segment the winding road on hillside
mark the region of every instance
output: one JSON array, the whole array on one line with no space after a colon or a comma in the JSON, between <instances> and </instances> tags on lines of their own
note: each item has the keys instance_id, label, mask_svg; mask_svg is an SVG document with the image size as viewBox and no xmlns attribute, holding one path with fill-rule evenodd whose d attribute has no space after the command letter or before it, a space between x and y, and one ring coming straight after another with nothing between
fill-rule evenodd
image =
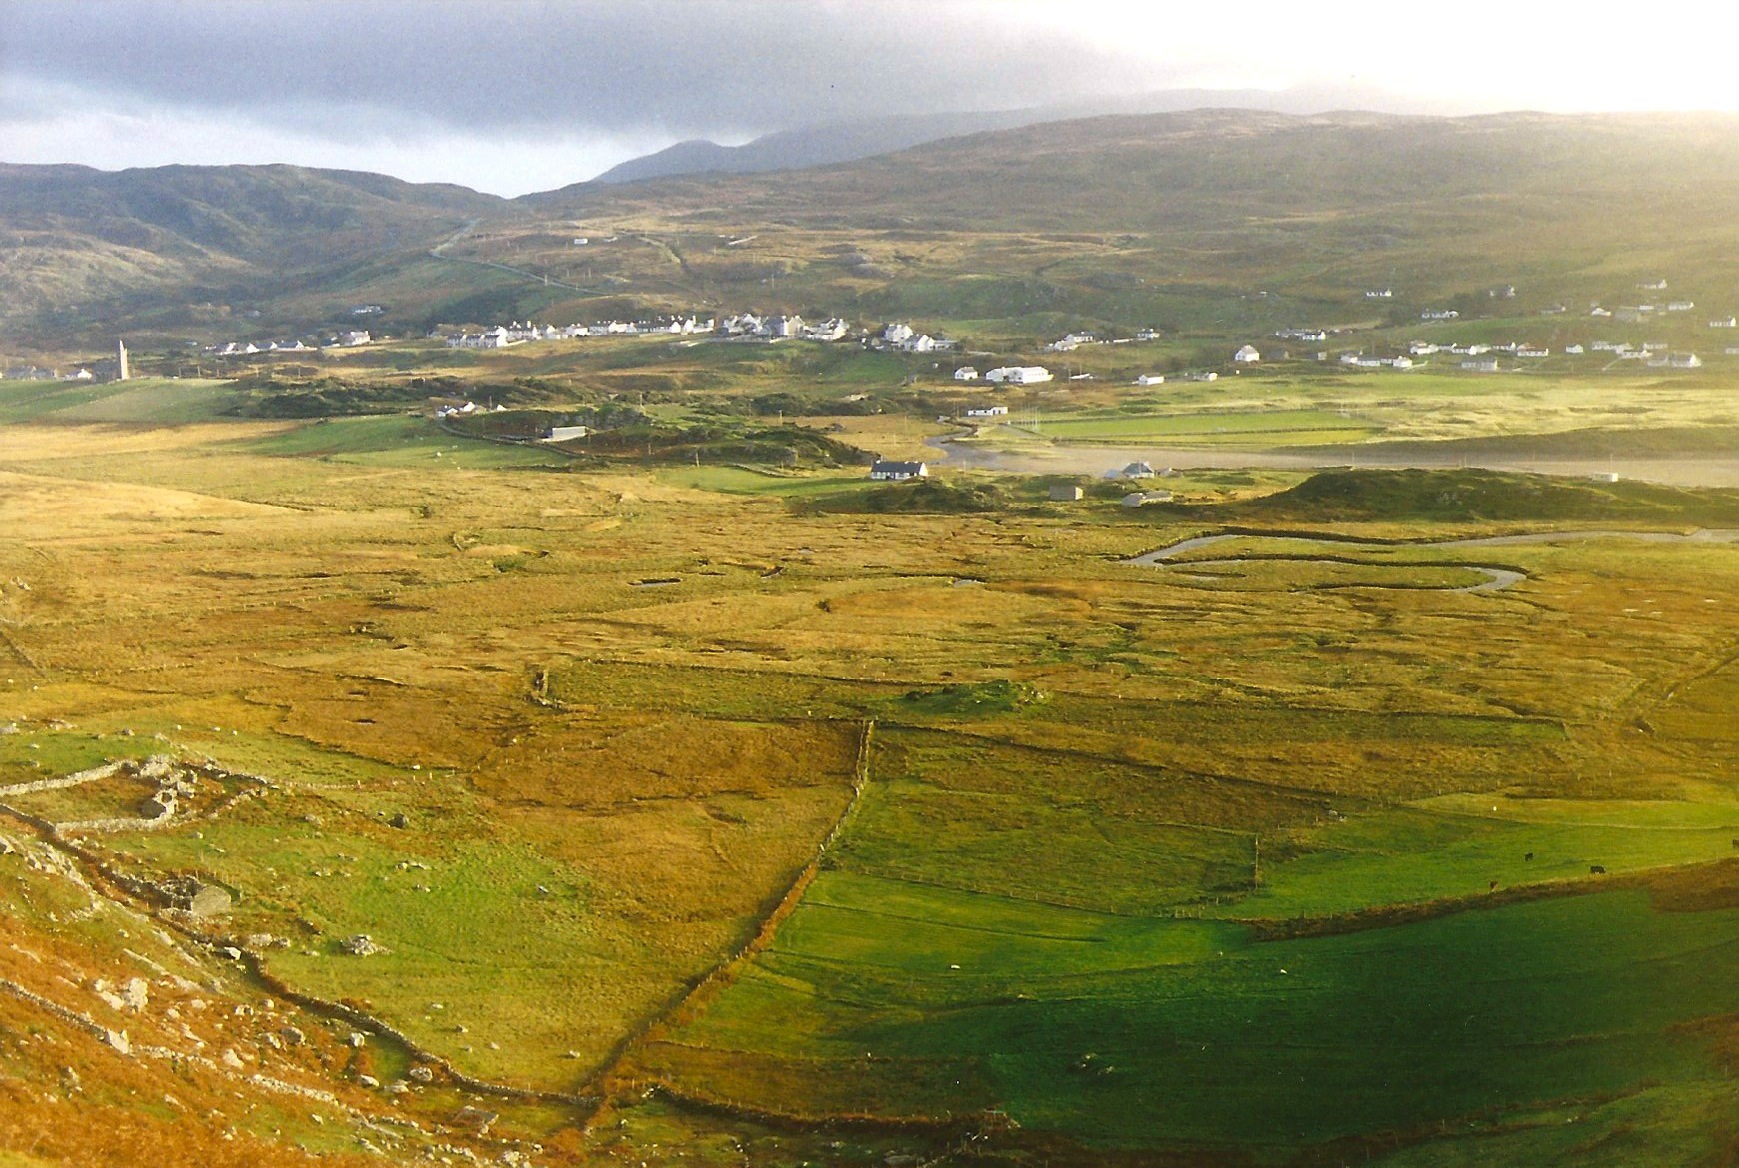
<instances>
[{"instance_id":1,"label":"winding road on hillside","mask_svg":"<svg viewBox=\"0 0 1739 1168\"><path fill-rule=\"evenodd\" d=\"M588 289L542 274L496 262L446 254L447 249L469 236L479 223L479 219L472 219L457 231L429 250L428 255L435 259L490 268L523 277L531 281L547 286L559 287L590 295L603 294L597 290Z\"/></svg>"}]
</instances>

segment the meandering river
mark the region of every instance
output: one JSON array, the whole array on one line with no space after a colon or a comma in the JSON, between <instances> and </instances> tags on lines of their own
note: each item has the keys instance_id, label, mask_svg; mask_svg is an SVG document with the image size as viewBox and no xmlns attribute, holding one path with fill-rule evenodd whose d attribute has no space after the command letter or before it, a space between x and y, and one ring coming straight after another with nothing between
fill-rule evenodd
<instances>
[{"instance_id":1,"label":"meandering river","mask_svg":"<svg viewBox=\"0 0 1739 1168\"><path fill-rule=\"evenodd\" d=\"M1177 560L1179 556L1233 539L1282 541L1289 545L1306 544L1328 549L1363 548L1422 550L1578 542L1600 539L1630 539L1648 542L1739 544L1739 529L1700 529L1690 534L1621 530L1552 531L1412 543L1397 543L1286 535L1267 536L1251 533L1226 533L1192 537L1122 561L1126 565L1167 567L1177 569L1242 566L1254 562L1292 561L1302 563L1345 565L1345 559L1318 559L1305 555L1272 555L1206 560ZM1528 578L1525 572L1506 567L1467 563L1443 563L1430 566L1461 569L1487 576L1486 581L1442 590L1467 593L1492 592L1508 589ZM1412 566L1371 561L1372 566Z\"/></svg>"}]
</instances>

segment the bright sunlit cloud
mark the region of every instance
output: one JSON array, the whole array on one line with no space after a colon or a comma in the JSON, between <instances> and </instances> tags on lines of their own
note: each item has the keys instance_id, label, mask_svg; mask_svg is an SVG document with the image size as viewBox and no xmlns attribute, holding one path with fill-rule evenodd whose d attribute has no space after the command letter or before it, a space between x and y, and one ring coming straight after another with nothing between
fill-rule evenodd
<instances>
[{"instance_id":1,"label":"bright sunlit cloud","mask_svg":"<svg viewBox=\"0 0 1739 1168\"><path fill-rule=\"evenodd\" d=\"M332 0L86 0L69 21L64 0L9 0L0 7L0 158L13 162L77 162L109 169L170 163L284 162L368 170L511 195L563 186L688 137L735 143L769 131L841 121L962 110L1129 108L1144 94L1183 89L1233 91L1225 101L1296 113L1358 108L1404 113L1472 114L1505 110L1739 110L1739 75L1726 58L1739 37L1739 7L1690 4L1613 19L1558 4L1467 0L1450 7L1372 2L1180 4L1138 0L697 0L498 3L493 0L379 0L363 7Z\"/></svg>"},{"instance_id":2,"label":"bright sunlit cloud","mask_svg":"<svg viewBox=\"0 0 1739 1168\"><path fill-rule=\"evenodd\" d=\"M1730 5L1686 4L1649 10L1644 20L1561 4L1469 0L1450 6L1380 2L1181 4L1101 0L996 0L978 5L987 20L995 16L1049 37L1073 37L1110 56L1147 63L1162 84L1191 87L1284 89L1290 87L1350 85L1471 111L1525 108L1556 111L1679 110L1739 110L1739 72L1732 67L1732 46L1739 35L1739 10Z\"/></svg>"}]
</instances>

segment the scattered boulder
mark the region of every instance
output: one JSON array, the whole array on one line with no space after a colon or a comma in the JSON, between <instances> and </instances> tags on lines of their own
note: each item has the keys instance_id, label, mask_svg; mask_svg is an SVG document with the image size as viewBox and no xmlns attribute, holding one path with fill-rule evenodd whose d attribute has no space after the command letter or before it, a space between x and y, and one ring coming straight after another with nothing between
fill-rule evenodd
<instances>
[{"instance_id":1,"label":"scattered boulder","mask_svg":"<svg viewBox=\"0 0 1739 1168\"><path fill-rule=\"evenodd\" d=\"M120 996L128 1008L137 1011L144 1011L148 1004L148 984L144 979L136 977L131 979L122 987Z\"/></svg>"},{"instance_id":2,"label":"scattered boulder","mask_svg":"<svg viewBox=\"0 0 1739 1168\"><path fill-rule=\"evenodd\" d=\"M476 1136L485 1136L499 1117L497 1113L472 1105L465 1105L454 1115L453 1124L466 1129Z\"/></svg>"},{"instance_id":3,"label":"scattered boulder","mask_svg":"<svg viewBox=\"0 0 1739 1168\"><path fill-rule=\"evenodd\" d=\"M407 1077L416 1082L426 1084L432 1082L434 1077L433 1071L428 1066L418 1065L410 1068L407 1072Z\"/></svg>"},{"instance_id":4,"label":"scattered boulder","mask_svg":"<svg viewBox=\"0 0 1739 1168\"><path fill-rule=\"evenodd\" d=\"M220 886L207 884L191 876L180 876L167 882L161 887L173 907L197 917L210 917L222 915L230 911L234 901L229 891Z\"/></svg>"},{"instance_id":5,"label":"scattered boulder","mask_svg":"<svg viewBox=\"0 0 1739 1168\"><path fill-rule=\"evenodd\" d=\"M98 998L112 1009L119 1011L127 1009L127 1002L117 993L106 979L99 979L93 983L92 988Z\"/></svg>"},{"instance_id":6,"label":"scattered boulder","mask_svg":"<svg viewBox=\"0 0 1739 1168\"><path fill-rule=\"evenodd\" d=\"M390 826L400 829L406 829L411 825L408 817L404 812L399 812L389 817L388 822Z\"/></svg>"},{"instance_id":7,"label":"scattered boulder","mask_svg":"<svg viewBox=\"0 0 1739 1168\"><path fill-rule=\"evenodd\" d=\"M357 934L343 941L341 945L345 952L357 956L369 956L385 953L390 951L376 942L367 934Z\"/></svg>"}]
</instances>

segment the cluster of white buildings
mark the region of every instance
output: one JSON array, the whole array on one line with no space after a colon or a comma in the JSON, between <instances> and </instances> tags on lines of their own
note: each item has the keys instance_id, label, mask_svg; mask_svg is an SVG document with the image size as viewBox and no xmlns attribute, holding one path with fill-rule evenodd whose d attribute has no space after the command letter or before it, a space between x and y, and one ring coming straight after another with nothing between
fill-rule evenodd
<instances>
[{"instance_id":1,"label":"cluster of white buildings","mask_svg":"<svg viewBox=\"0 0 1739 1168\"><path fill-rule=\"evenodd\" d=\"M1409 344L1409 354L1415 358L1440 354L1463 357L1460 368L1476 371L1496 371L1499 353L1521 361L1538 360L1550 357L1553 350L1545 346L1517 342L1495 343L1444 344L1416 341ZM1611 354L1611 359L1638 361L1654 368L1693 369L1702 367L1702 360L1693 352L1674 352L1667 342L1645 342L1639 346L1628 342L1597 340L1585 345L1573 342L1562 350L1566 356L1580 356L1589 352ZM1350 361L1351 354L1342 356L1341 360L1350 364L1365 364Z\"/></svg>"},{"instance_id":2,"label":"cluster of white buildings","mask_svg":"<svg viewBox=\"0 0 1739 1168\"><path fill-rule=\"evenodd\" d=\"M742 313L717 318L681 315L642 320L611 320L560 327L552 325L539 326L529 321L500 325L478 333L435 334L452 348L496 349L526 342L572 340L591 337L622 336L705 336L719 339L768 340L802 339L828 342L846 339L852 330L848 322L837 317L818 322L808 322L798 315ZM915 351L927 351L945 344L926 337L924 346L900 346ZM907 326L889 326L890 330L903 327L910 336Z\"/></svg>"},{"instance_id":3,"label":"cluster of white buildings","mask_svg":"<svg viewBox=\"0 0 1739 1168\"><path fill-rule=\"evenodd\" d=\"M822 322L807 322L799 315L772 315L763 317L750 312L724 318L716 330L722 336L772 340L799 339L829 342L845 339L850 330L849 324L843 318L831 318Z\"/></svg>"},{"instance_id":4,"label":"cluster of white buildings","mask_svg":"<svg viewBox=\"0 0 1739 1168\"><path fill-rule=\"evenodd\" d=\"M1636 347L1628 342L1594 341L1589 347L1592 351L1609 353L1614 360L1638 361L1651 368L1670 368L1693 369L1702 367L1702 360L1693 352L1674 352L1666 342L1645 342Z\"/></svg>"},{"instance_id":5,"label":"cluster of white buildings","mask_svg":"<svg viewBox=\"0 0 1739 1168\"><path fill-rule=\"evenodd\" d=\"M1388 357L1380 357L1368 355L1362 352L1343 352L1338 359L1341 364L1359 368L1382 368L1403 369L1412 368L1414 363L1411 357L1403 355Z\"/></svg>"},{"instance_id":6,"label":"cluster of white buildings","mask_svg":"<svg viewBox=\"0 0 1739 1168\"><path fill-rule=\"evenodd\" d=\"M666 318L656 321L630 321L612 320L585 325L575 324L564 327L551 325L539 326L530 321L499 325L479 333L439 334L449 348L498 349L526 342L566 340L597 336L657 334L668 335L688 335L714 332L715 322L711 319L703 320L690 316Z\"/></svg>"},{"instance_id":7,"label":"cluster of white buildings","mask_svg":"<svg viewBox=\"0 0 1739 1168\"><path fill-rule=\"evenodd\" d=\"M69 381L87 382L95 380L95 376L90 369L82 367L76 368L73 372L64 374L57 369L47 368L30 365L8 367L0 376L0 380Z\"/></svg>"},{"instance_id":8,"label":"cluster of white buildings","mask_svg":"<svg viewBox=\"0 0 1739 1168\"><path fill-rule=\"evenodd\" d=\"M1634 305L1622 305L1612 310L1597 304L1591 305L1589 315L1596 318L1613 318L1622 323L1635 323L1649 320L1667 313L1685 313L1693 311L1696 306L1693 300L1672 300L1662 303L1641 303ZM1718 322L1711 322L1711 327L1726 327Z\"/></svg>"},{"instance_id":9,"label":"cluster of white buildings","mask_svg":"<svg viewBox=\"0 0 1739 1168\"><path fill-rule=\"evenodd\" d=\"M1090 332L1072 332L1057 340L1046 345L1045 350L1055 352L1070 352L1083 346L1102 344L1118 345L1157 340L1160 336L1159 330L1144 327L1132 337L1122 338L1103 339Z\"/></svg>"},{"instance_id":10,"label":"cluster of white buildings","mask_svg":"<svg viewBox=\"0 0 1739 1168\"><path fill-rule=\"evenodd\" d=\"M1146 387L1166 384L1168 380L1174 382L1211 382L1219 380L1219 372L1211 370L1180 373L1171 375L1155 374L1139 375L1132 383L1137 386Z\"/></svg>"},{"instance_id":11,"label":"cluster of white buildings","mask_svg":"<svg viewBox=\"0 0 1739 1168\"><path fill-rule=\"evenodd\" d=\"M286 341L240 342L230 341L204 347L202 351L205 355L219 357L249 356L259 354L305 354L318 352L323 348L346 348L367 345L374 339L368 330L341 330L320 344L314 346L300 339Z\"/></svg>"},{"instance_id":12,"label":"cluster of white buildings","mask_svg":"<svg viewBox=\"0 0 1739 1168\"><path fill-rule=\"evenodd\" d=\"M437 408L434 415L438 419L467 416L484 411L473 401L468 400L459 405L444 405ZM497 403L493 408L493 412L506 412L506 407Z\"/></svg>"},{"instance_id":13,"label":"cluster of white buildings","mask_svg":"<svg viewBox=\"0 0 1739 1168\"><path fill-rule=\"evenodd\" d=\"M866 344L872 348L913 353L926 353L955 348L957 342L943 337L936 337L913 330L909 324L901 323L887 324L879 334L866 338Z\"/></svg>"},{"instance_id":14,"label":"cluster of white buildings","mask_svg":"<svg viewBox=\"0 0 1739 1168\"><path fill-rule=\"evenodd\" d=\"M995 384L1036 384L1053 380L1053 375L1047 368L1040 366L1009 366L993 368L981 374L974 366L963 366L956 369L953 376L956 381L971 382L980 380Z\"/></svg>"}]
</instances>

